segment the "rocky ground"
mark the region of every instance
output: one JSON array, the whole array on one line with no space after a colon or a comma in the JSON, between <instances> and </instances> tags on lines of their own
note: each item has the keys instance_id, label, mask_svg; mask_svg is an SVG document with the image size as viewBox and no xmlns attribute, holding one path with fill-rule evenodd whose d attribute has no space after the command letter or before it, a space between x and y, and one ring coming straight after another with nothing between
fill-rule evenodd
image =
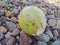
<instances>
[{"instance_id":1,"label":"rocky ground","mask_svg":"<svg viewBox=\"0 0 60 45\"><path fill-rule=\"evenodd\" d=\"M60 45L60 8L59 7L54 5L55 4L49 4L51 3L46 2L43 0L7 0L3 2L3 0L2 1L0 0L0 45ZM47 20L47 26L45 32L39 36L39 40L36 39L32 36L30 36L24 33L20 27L19 28L18 22L18 18L17 17L20 11L26 6L30 6L31 5L36 6L43 10L46 16Z\"/></svg>"}]
</instances>

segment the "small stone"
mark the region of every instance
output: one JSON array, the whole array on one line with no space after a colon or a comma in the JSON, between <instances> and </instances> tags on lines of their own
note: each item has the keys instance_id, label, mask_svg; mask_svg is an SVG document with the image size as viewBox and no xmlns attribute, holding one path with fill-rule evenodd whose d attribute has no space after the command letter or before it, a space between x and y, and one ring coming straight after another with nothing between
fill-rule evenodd
<instances>
[{"instance_id":1,"label":"small stone","mask_svg":"<svg viewBox=\"0 0 60 45\"><path fill-rule=\"evenodd\" d=\"M15 8L12 10L16 13L18 13L19 10L16 8Z\"/></svg>"},{"instance_id":2,"label":"small stone","mask_svg":"<svg viewBox=\"0 0 60 45\"><path fill-rule=\"evenodd\" d=\"M11 17L12 16L12 12L8 11L7 11L5 15L7 17Z\"/></svg>"},{"instance_id":3,"label":"small stone","mask_svg":"<svg viewBox=\"0 0 60 45\"><path fill-rule=\"evenodd\" d=\"M50 11L48 8L47 13L48 15L52 15L51 9Z\"/></svg>"},{"instance_id":4,"label":"small stone","mask_svg":"<svg viewBox=\"0 0 60 45\"><path fill-rule=\"evenodd\" d=\"M58 15L60 15L60 9L57 11Z\"/></svg>"},{"instance_id":5,"label":"small stone","mask_svg":"<svg viewBox=\"0 0 60 45\"><path fill-rule=\"evenodd\" d=\"M11 37L7 40L6 45L14 45L15 41L15 37Z\"/></svg>"},{"instance_id":6,"label":"small stone","mask_svg":"<svg viewBox=\"0 0 60 45\"><path fill-rule=\"evenodd\" d=\"M58 38L54 36L53 39L54 40L58 40Z\"/></svg>"},{"instance_id":7,"label":"small stone","mask_svg":"<svg viewBox=\"0 0 60 45\"><path fill-rule=\"evenodd\" d=\"M41 34L39 37L40 40L44 42L48 42L50 38L47 34Z\"/></svg>"},{"instance_id":8,"label":"small stone","mask_svg":"<svg viewBox=\"0 0 60 45\"><path fill-rule=\"evenodd\" d=\"M36 0L32 0L32 2L36 2Z\"/></svg>"},{"instance_id":9,"label":"small stone","mask_svg":"<svg viewBox=\"0 0 60 45\"><path fill-rule=\"evenodd\" d=\"M7 34L5 34L5 38L7 38L7 39L11 37L11 32L7 32Z\"/></svg>"},{"instance_id":10,"label":"small stone","mask_svg":"<svg viewBox=\"0 0 60 45\"><path fill-rule=\"evenodd\" d=\"M16 26L19 30L20 28L19 24L16 24Z\"/></svg>"},{"instance_id":11,"label":"small stone","mask_svg":"<svg viewBox=\"0 0 60 45\"><path fill-rule=\"evenodd\" d=\"M55 37L59 37L57 36L59 35L57 30L54 30L53 33Z\"/></svg>"},{"instance_id":12,"label":"small stone","mask_svg":"<svg viewBox=\"0 0 60 45\"><path fill-rule=\"evenodd\" d=\"M17 19L15 17L11 17L11 21L12 21L16 23L17 21Z\"/></svg>"},{"instance_id":13,"label":"small stone","mask_svg":"<svg viewBox=\"0 0 60 45\"><path fill-rule=\"evenodd\" d=\"M1 27L2 23L0 20L0 25Z\"/></svg>"},{"instance_id":14,"label":"small stone","mask_svg":"<svg viewBox=\"0 0 60 45\"><path fill-rule=\"evenodd\" d=\"M0 35L0 40L4 38L4 36L1 32Z\"/></svg>"},{"instance_id":15,"label":"small stone","mask_svg":"<svg viewBox=\"0 0 60 45\"><path fill-rule=\"evenodd\" d=\"M6 45L6 41L8 40L4 39L2 41L1 39L1 44L4 45Z\"/></svg>"},{"instance_id":16,"label":"small stone","mask_svg":"<svg viewBox=\"0 0 60 45\"><path fill-rule=\"evenodd\" d=\"M39 2L43 2L45 0L36 0Z\"/></svg>"},{"instance_id":17,"label":"small stone","mask_svg":"<svg viewBox=\"0 0 60 45\"><path fill-rule=\"evenodd\" d=\"M47 15L47 18L52 19L56 18L55 17L55 15Z\"/></svg>"},{"instance_id":18,"label":"small stone","mask_svg":"<svg viewBox=\"0 0 60 45\"><path fill-rule=\"evenodd\" d=\"M0 12L3 13L6 11L4 9L0 9Z\"/></svg>"},{"instance_id":19,"label":"small stone","mask_svg":"<svg viewBox=\"0 0 60 45\"><path fill-rule=\"evenodd\" d=\"M15 45L18 45L18 43L15 43Z\"/></svg>"},{"instance_id":20,"label":"small stone","mask_svg":"<svg viewBox=\"0 0 60 45\"><path fill-rule=\"evenodd\" d=\"M37 40L37 45L47 45L47 43L46 42L38 41Z\"/></svg>"},{"instance_id":21,"label":"small stone","mask_svg":"<svg viewBox=\"0 0 60 45\"><path fill-rule=\"evenodd\" d=\"M19 0L14 0L17 2L19 2Z\"/></svg>"},{"instance_id":22,"label":"small stone","mask_svg":"<svg viewBox=\"0 0 60 45\"><path fill-rule=\"evenodd\" d=\"M0 45L2 45L1 42Z\"/></svg>"},{"instance_id":23,"label":"small stone","mask_svg":"<svg viewBox=\"0 0 60 45\"><path fill-rule=\"evenodd\" d=\"M60 28L60 19L58 20L57 21L57 27Z\"/></svg>"},{"instance_id":24,"label":"small stone","mask_svg":"<svg viewBox=\"0 0 60 45\"><path fill-rule=\"evenodd\" d=\"M8 29L8 30L12 31L16 29L16 25L12 22L10 21L6 21L6 25Z\"/></svg>"},{"instance_id":25,"label":"small stone","mask_svg":"<svg viewBox=\"0 0 60 45\"><path fill-rule=\"evenodd\" d=\"M14 36L18 35L20 32L18 29L15 29L11 34Z\"/></svg>"},{"instance_id":26,"label":"small stone","mask_svg":"<svg viewBox=\"0 0 60 45\"><path fill-rule=\"evenodd\" d=\"M0 12L0 16L5 16L3 15L5 14Z\"/></svg>"},{"instance_id":27,"label":"small stone","mask_svg":"<svg viewBox=\"0 0 60 45\"><path fill-rule=\"evenodd\" d=\"M31 38L28 36L22 31L20 33L19 45L30 45L32 42Z\"/></svg>"},{"instance_id":28,"label":"small stone","mask_svg":"<svg viewBox=\"0 0 60 45\"><path fill-rule=\"evenodd\" d=\"M60 45L60 41L59 40L57 40L55 41L50 45Z\"/></svg>"},{"instance_id":29,"label":"small stone","mask_svg":"<svg viewBox=\"0 0 60 45\"><path fill-rule=\"evenodd\" d=\"M0 32L2 33L6 33L7 31L7 30L4 26L0 26Z\"/></svg>"},{"instance_id":30,"label":"small stone","mask_svg":"<svg viewBox=\"0 0 60 45\"><path fill-rule=\"evenodd\" d=\"M18 6L18 9L21 10L21 6Z\"/></svg>"},{"instance_id":31,"label":"small stone","mask_svg":"<svg viewBox=\"0 0 60 45\"><path fill-rule=\"evenodd\" d=\"M50 38L53 38L53 35L51 31L49 30L45 32Z\"/></svg>"},{"instance_id":32,"label":"small stone","mask_svg":"<svg viewBox=\"0 0 60 45\"><path fill-rule=\"evenodd\" d=\"M0 21L1 21L3 26L4 26L5 22L6 24L7 18L5 16L1 16Z\"/></svg>"},{"instance_id":33,"label":"small stone","mask_svg":"<svg viewBox=\"0 0 60 45\"><path fill-rule=\"evenodd\" d=\"M55 26L57 21L54 19L50 19L49 18L48 23L50 26Z\"/></svg>"}]
</instances>

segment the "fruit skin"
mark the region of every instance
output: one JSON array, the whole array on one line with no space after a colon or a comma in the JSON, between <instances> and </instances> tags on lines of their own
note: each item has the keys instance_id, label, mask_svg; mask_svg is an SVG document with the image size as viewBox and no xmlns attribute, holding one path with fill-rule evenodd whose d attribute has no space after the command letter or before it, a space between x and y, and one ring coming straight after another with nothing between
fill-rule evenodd
<instances>
[{"instance_id":1,"label":"fruit skin","mask_svg":"<svg viewBox=\"0 0 60 45\"><path fill-rule=\"evenodd\" d=\"M44 12L40 9L34 6L28 6L23 9L22 10L18 16L18 21L20 26L24 32L30 35L37 35L38 29L44 29L43 30L43 31L41 30L40 30L39 34L40 32L43 33L44 31L46 27L46 18ZM42 31L43 32L41 32L41 31Z\"/></svg>"}]
</instances>

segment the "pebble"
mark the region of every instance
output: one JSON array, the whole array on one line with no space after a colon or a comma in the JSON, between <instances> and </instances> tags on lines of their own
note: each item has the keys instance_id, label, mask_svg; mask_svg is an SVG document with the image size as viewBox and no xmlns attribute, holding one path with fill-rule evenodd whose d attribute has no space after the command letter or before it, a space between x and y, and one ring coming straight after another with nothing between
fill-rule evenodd
<instances>
[{"instance_id":1,"label":"pebble","mask_svg":"<svg viewBox=\"0 0 60 45\"><path fill-rule=\"evenodd\" d=\"M47 18L52 19L56 18L55 17L55 15L47 15Z\"/></svg>"},{"instance_id":2,"label":"pebble","mask_svg":"<svg viewBox=\"0 0 60 45\"><path fill-rule=\"evenodd\" d=\"M47 45L47 43L46 42L38 41L37 40L37 45Z\"/></svg>"},{"instance_id":3,"label":"pebble","mask_svg":"<svg viewBox=\"0 0 60 45\"><path fill-rule=\"evenodd\" d=\"M6 33L7 31L7 30L4 26L0 26L0 32L2 33Z\"/></svg>"},{"instance_id":4,"label":"pebble","mask_svg":"<svg viewBox=\"0 0 60 45\"><path fill-rule=\"evenodd\" d=\"M15 41L15 37L11 37L7 40L6 45L14 45Z\"/></svg>"},{"instance_id":5,"label":"pebble","mask_svg":"<svg viewBox=\"0 0 60 45\"><path fill-rule=\"evenodd\" d=\"M4 38L4 34L0 33L0 40Z\"/></svg>"},{"instance_id":6,"label":"pebble","mask_svg":"<svg viewBox=\"0 0 60 45\"><path fill-rule=\"evenodd\" d=\"M0 12L3 13L6 11L4 9L0 9Z\"/></svg>"},{"instance_id":7,"label":"pebble","mask_svg":"<svg viewBox=\"0 0 60 45\"><path fill-rule=\"evenodd\" d=\"M15 8L13 10L15 14L19 14L18 13L19 10Z\"/></svg>"},{"instance_id":8,"label":"pebble","mask_svg":"<svg viewBox=\"0 0 60 45\"><path fill-rule=\"evenodd\" d=\"M0 16L5 16L3 15L5 14L0 12Z\"/></svg>"},{"instance_id":9,"label":"pebble","mask_svg":"<svg viewBox=\"0 0 60 45\"><path fill-rule=\"evenodd\" d=\"M2 34L3 36L0 36L1 39L3 39L0 41L0 45L14 45L15 42L15 45L31 45L31 43L33 43L34 41L33 41L34 39L32 39L26 34L24 32L20 32L21 31L20 26L18 25L18 22L17 22L17 16L18 16L20 10L21 11L22 8L24 8L25 6L32 5L36 6L40 8L43 10L47 18L47 20L48 21L47 24L48 24L48 26L53 26L53 27L56 27L54 29L60 29L60 19L59 20L58 19L56 20L56 18L60 18L60 8L56 6L53 5L53 4L49 4L50 3L44 2L44 0L7 0L8 2L7 3L8 3L8 6L6 7L6 3L3 4L0 6L0 33L2 33L0 35ZM37 42L37 45L50 45L51 44L51 45L60 45L60 43L59 43L60 41L55 41L58 40L58 36L60 37L59 35L60 33L58 34L59 31L56 30L52 30L52 31L48 30L43 33L43 34L42 34L39 37L40 39L39 41L36 41ZM48 39L53 38L54 41L55 42L51 41L52 42L52 44L50 43L50 40ZM16 36L18 38L19 37L19 39L18 40L20 40L18 41L19 42L19 44L17 43L17 39L15 39ZM49 42L50 44L47 43L46 42ZM13 35L14 37L10 36ZM6 26L7 28L4 27ZM34 45L36 45L36 43ZM55 43L55 44L53 44L53 43ZM8 17L8 20L7 17ZM53 32L53 35L52 32ZM19 2L19 1L21 1ZM3 6L4 6L4 7ZM51 29L51 28L50 28ZM20 34L20 35L19 34ZM17 36L18 36L18 37ZM2 38L1 38L2 37ZM3 37L4 37L4 38ZM2 42L1 42L2 41ZM16 41L16 42L15 41ZM56 43L55 43L56 42Z\"/></svg>"},{"instance_id":10,"label":"pebble","mask_svg":"<svg viewBox=\"0 0 60 45\"><path fill-rule=\"evenodd\" d=\"M21 32L17 29L16 29L10 34L14 36L15 36L19 34Z\"/></svg>"},{"instance_id":11,"label":"pebble","mask_svg":"<svg viewBox=\"0 0 60 45\"><path fill-rule=\"evenodd\" d=\"M7 17L11 17L12 16L12 12L8 11L7 11L5 15Z\"/></svg>"},{"instance_id":12,"label":"pebble","mask_svg":"<svg viewBox=\"0 0 60 45\"><path fill-rule=\"evenodd\" d=\"M56 24L56 20L54 19L50 19L49 18L48 23L50 26L55 26Z\"/></svg>"},{"instance_id":13,"label":"pebble","mask_svg":"<svg viewBox=\"0 0 60 45\"><path fill-rule=\"evenodd\" d=\"M17 43L15 43L15 45L20 45Z\"/></svg>"},{"instance_id":14,"label":"pebble","mask_svg":"<svg viewBox=\"0 0 60 45\"><path fill-rule=\"evenodd\" d=\"M7 20L7 17L1 16L1 18L0 19L3 24L5 24Z\"/></svg>"},{"instance_id":15,"label":"pebble","mask_svg":"<svg viewBox=\"0 0 60 45\"><path fill-rule=\"evenodd\" d=\"M52 15L51 9L50 11L48 8L47 13L48 15Z\"/></svg>"},{"instance_id":16,"label":"pebble","mask_svg":"<svg viewBox=\"0 0 60 45\"><path fill-rule=\"evenodd\" d=\"M60 28L60 19L58 20L57 21L57 27Z\"/></svg>"},{"instance_id":17,"label":"pebble","mask_svg":"<svg viewBox=\"0 0 60 45\"><path fill-rule=\"evenodd\" d=\"M19 30L20 28L19 24L16 24L16 26Z\"/></svg>"},{"instance_id":18,"label":"pebble","mask_svg":"<svg viewBox=\"0 0 60 45\"><path fill-rule=\"evenodd\" d=\"M2 45L1 42L0 45Z\"/></svg>"},{"instance_id":19,"label":"pebble","mask_svg":"<svg viewBox=\"0 0 60 45\"><path fill-rule=\"evenodd\" d=\"M11 17L11 21L16 23L17 21L18 20L14 17Z\"/></svg>"},{"instance_id":20,"label":"pebble","mask_svg":"<svg viewBox=\"0 0 60 45\"><path fill-rule=\"evenodd\" d=\"M58 15L60 15L60 9L57 11Z\"/></svg>"},{"instance_id":21,"label":"pebble","mask_svg":"<svg viewBox=\"0 0 60 45\"><path fill-rule=\"evenodd\" d=\"M6 21L6 25L8 29L8 30L12 31L16 29L16 25L12 22L10 21Z\"/></svg>"},{"instance_id":22,"label":"pebble","mask_svg":"<svg viewBox=\"0 0 60 45\"><path fill-rule=\"evenodd\" d=\"M57 36L59 35L57 30L54 30L53 33L55 37L59 37Z\"/></svg>"},{"instance_id":23,"label":"pebble","mask_svg":"<svg viewBox=\"0 0 60 45\"><path fill-rule=\"evenodd\" d=\"M6 45L6 41L8 40L4 39L2 41L1 39L1 44L4 45Z\"/></svg>"},{"instance_id":24,"label":"pebble","mask_svg":"<svg viewBox=\"0 0 60 45\"><path fill-rule=\"evenodd\" d=\"M0 20L0 25L1 27L2 23Z\"/></svg>"},{"instance_id":25,"label":"pebble","mask_svg":"<svg viewBox=\"0 0 60 45\"><path fill-rule=\"evenodd\" d=\"M11 37L11 32L7 32L7 34L5 34L5 38L7 38L7 39Z\"/></svg>"},{"instance_id":26,"label":"pebble","mask_svg":"<svg viewBox=\"0 0 60 45\"><path fill-rule=\"evenodd\" d=\"M59 40L57 40L55 41L50 45L60 45L60 41Z\"/></svg>"},{"instance_id":27,"label":"pebble","mask_svg":"<svg viewBox=\"0 0 60 45\"><path fill-rule=\"evenodd\" d=\"M51 31L49 30L45 32L50 38L53 38L53 35Z\"/></svg>"},{"instance_id":28,"label":"pebble","mask_svg":"<svg viewBox=\"0 0 60 45\"><path fill-rule=\"evenodd\" d=\"M22 45L30 45L32 42L31 38L28 36L22 31L21 30L20 35L19 44Z\"/></svg>"},{"instance_id":29,"label":"pebble","mask_svg":"<svg viewBox=\"0 0 60 45\"><path fill-rule=\"evenodd\" d=\"M47 34L41 34L39 37L40 40L46 42L48 42L50 38Z\"/></svg>"}]
</instances>

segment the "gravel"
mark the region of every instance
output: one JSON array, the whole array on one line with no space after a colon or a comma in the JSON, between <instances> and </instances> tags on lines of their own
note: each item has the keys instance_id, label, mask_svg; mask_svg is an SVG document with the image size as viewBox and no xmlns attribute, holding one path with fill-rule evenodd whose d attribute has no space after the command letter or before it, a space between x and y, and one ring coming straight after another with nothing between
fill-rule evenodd
<instances>
[{"instance_id":1,"label":"gravel","mask_svg":"<svg viewBox=\"0 0 60 45\"><path fill-rule=\"evenodd\" d=\"M19 38L20 45L30 45L32 43L32 39L22 31L20 33L20 40Z\"/></svg>"},{"instance_id":2,"label":"gravel","mask_svg":"<svg viewBox=\"0 0 60 45\"><path fill-rule=\"evenodd\" d=\"M57 40L55 41L50 45L60 45L60 41L59 40Z\"/></svg>"},{"instance_id":3,"label":"gravel","mask_svg":"<svg viewBox=\"0 0 60 45\"><path fill-rule=\"evenodd\" d=\"M59 35L57 30L54 30L53 33L55 37L58 37Z\"/></svg>"},{"instance_id":4,"label":"gravel","mask_svg":"<svg viewBox=\"0 0 60 45\"><path fill-rule=\"evenodd\" d=\"M5 38L7 38L7 39L11 37L11 32L7 32L7 34L5 34Z\"/></svg>"},{"instance_id":5,"label":"gravel","mask_svg":"<svg viewBox=\"0 0 60 45\"><path fill-rule=\"evenodd\" d=\"M40 40L44 42L48 42L50 38L47 34L41 34L39 37Z\"/></svg>"},{"instance_id":6,"label":"gravel","mask_svg":"<svg viewBox=\"0 0 60 45\"><path fill-rule=\"evenodd\" d=\"M6 21L6 25L8 29L8 30L12 31L16 29L16 27L15 23L14 23L10 21Z\"/></svg>"},{"instance_id":7,"label":"gravel","mask_svg":"<svg viewBox=\"0 0 60 45\"><path fill-rule=\"evenodd\" d=\"M47 45L47 43L41 41L37 41L37 45Z\"/></svg>"},{"instance_id":8,"label":"gravel","mask_svg":"<svg viewBox=\"0 0 60 45\"><path fill-rule=\"evenodd\" d=\"M46 0L3 0L5 1L2 0L3 2L0 1L1 3L0 4L0 45L60 45L60 7L54 5L47 2L44 1ZM47 26L45 32L39 36L39 39L33 38L33 36L28 35L23 32L18 23L18 16L20 11L26 6L31 6L29 5L33 5L38 7L43 10L46 16L47 22Z\"/></svg>"},{"instance_id":9,"label":"gravel","mask_svg":"<svg viewBox=\"0 0 60 45\"><path fill-rule=\"evenodd\" d=\"M49 30L45 32L50 38L53 38L53 35L51 31Z\"/></svg>"},{"instance_id":10,"label":"gravel","mask_svg":"<svg viewBox=\"0 0 60 45\"><path fill-rule=\"evenodd\" d=\"M7 40L9 41L6 41L6 45L14 45L15 39L15 37L11 37Z\"/></svg>"},{"instance_id":11,"label":"gravel","mask_svg":"<svg viewBox=\"0 0 60 45\"><path fill-rule=\"evenodd\" d=\"M0 41L3 37L4 39L4 34L0 33Z\"/></svg>"}]
</instances>

